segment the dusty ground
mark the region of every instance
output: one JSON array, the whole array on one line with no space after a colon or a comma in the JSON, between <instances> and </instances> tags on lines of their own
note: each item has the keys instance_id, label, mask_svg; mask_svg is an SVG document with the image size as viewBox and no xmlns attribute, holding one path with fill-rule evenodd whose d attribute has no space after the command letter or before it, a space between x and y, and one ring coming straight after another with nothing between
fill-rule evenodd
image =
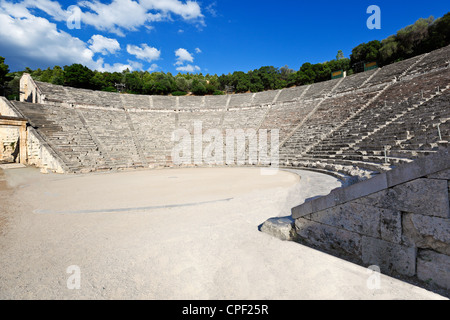
<instances>
[{"instance_id":1,"label":"dusty ground","mask_svg":"<svg viewBox=\"0 0 450 320\"><path fill-rule=\"evenodd\" d=\"M258 226L268 218L289 215L291 208L308 198L327 193L341 184L334 177L306 171L300 172L301 179L295 174L283 171L274 176L261 176L259 169L181 169L81 175L42 175L37 169L23 168L0 171L0 299L269 299L438 299L442 297L425 290L383 275L379 289L370 289L367 285L369 274L367 269L292 242L283 242L258 231ZM67 282L74 279L67 271L69 266L78 266L80 271L80 289L68 289ZM2 179L8 180L7 189Z\"/></svg>"}]
</instances>

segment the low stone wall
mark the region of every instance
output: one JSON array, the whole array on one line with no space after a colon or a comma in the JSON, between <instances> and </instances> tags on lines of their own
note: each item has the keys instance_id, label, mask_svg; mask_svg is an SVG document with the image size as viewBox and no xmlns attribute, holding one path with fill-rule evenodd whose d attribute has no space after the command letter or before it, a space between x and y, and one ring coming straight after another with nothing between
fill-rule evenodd
<instances>
[{"instance_id":1,"label":"low stone wall","mask_svg":"<svg viewBox=\"0 0 450 320\"><path fill-rule=\"evenodd\" d=\"M293 209L292 216L295 221L296 240L303 243L366 266L377 265L383 273L394 276L407 276L427 284L431 284L450 290L450 214L449 201L450 179L450 156L447 150L435 155L419 159L411 163L349 187L334 190L327 196L315 199Z\"/></svg>"}]
</instances>

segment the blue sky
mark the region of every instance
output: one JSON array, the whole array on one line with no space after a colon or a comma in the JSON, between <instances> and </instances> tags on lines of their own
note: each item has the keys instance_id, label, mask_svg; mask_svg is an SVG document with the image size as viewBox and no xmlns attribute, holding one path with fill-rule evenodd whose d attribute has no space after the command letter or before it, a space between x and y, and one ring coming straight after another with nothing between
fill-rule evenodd
<instances>
[{"instance_id":1,"label":"blue sky","mask_svg":"<svg viewBox=\"0 0 450 320\"><path fill-rule=\"evenodd\" d=\"M417 1L387 1L383 0L363 1L298 1L290 0L268 1L207 0L197 1L173 0L85 0L79 1L53 0L0 0L0 56L5 57L11 71L23 70L27 66L33 69L67 65L79 63L100 71L142 70L170 72L174 74L185 72L220 74L238 71L247 71L270 65L277 67L286 65L297 71L304 62L318 63L334 59L338 50L342 50L347 58L356 45L376 39L381 40L423 17L441 17L450 10L449 0ZM369 16L366 12L369 5L378 5L381 10L381 30L369 30L365 24Z\"/></svg>"}]
</instances>

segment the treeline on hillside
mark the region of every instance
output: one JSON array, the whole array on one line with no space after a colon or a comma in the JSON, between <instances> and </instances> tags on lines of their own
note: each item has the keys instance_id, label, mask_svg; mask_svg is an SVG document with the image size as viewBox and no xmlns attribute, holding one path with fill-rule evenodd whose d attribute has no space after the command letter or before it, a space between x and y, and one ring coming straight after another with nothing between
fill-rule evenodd
<instances>
[{"instance_id":1,"label":"treeline on hillside","mask_svg":"<svg viewBox=\"0 0 450 320\"><path fill-rule=\"evenodd\" d=\"M17 99L19 95L19 80L24 72L29 73L36 80L49 83L87 89L110 91L117 91L116 83L125 85L124 92L137 94L158 95L185 95L189 93L196 95L217 95L227 93L258 92L266 90L273 90L330 80L332 72L341 70L346 71L348 75L359 72L364 71L364 62L377 62L380 67L440 48L450 44L450 12L442 17L436 20L432 17L425 19L420 19L413 24L398 31L396 35L391 36L381 41L376 40L361 44L354 48L349 58L345 58L343 52L339 51L335 59L327 62L314 64L304 63L298 71L293 70L286 66L279 68L268 66L246 72L238 71L224 75L182 74L173 75L170 73L141 71L105 72L93 71L86 67L79 64L69 66L32 70L28 67L24 71L9 73L8 67L4 62L4 58L0 57L0 95L6 95L11 99Z\"/></svg>"}]
</instances>

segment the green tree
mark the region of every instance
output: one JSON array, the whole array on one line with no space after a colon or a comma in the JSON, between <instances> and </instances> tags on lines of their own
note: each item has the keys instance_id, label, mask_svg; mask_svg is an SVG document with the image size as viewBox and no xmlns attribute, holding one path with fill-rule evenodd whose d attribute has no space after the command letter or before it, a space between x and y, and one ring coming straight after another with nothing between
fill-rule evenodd
<instances>
[{"instance_id":1,"label":"green tree","mask_svg":"<svg viewBox=\"0 0 450 320\"><path fill-rule=\"evenodd\" d=\"M64 70L59 66L55 66L53 69L52 76L50 80L51 83L57 85L64 85L64 81L65 77Z\"/></svg>"},{"instance_id":2,"label":"green tree","mask_svg":"<svg viewBox=\"0 0 450 320\"><path fill-rule=\"evenodd\" d=\"M50 82L53 75L53 71L49 66L47 69L42 72L39 78L40 81L49 83ZM34 74L33 72L33 76L34 78Z\"/></svg>"},{"instance_id":3,"label":"green tree","mask_svg":"<svg viewBox=\"0 0 450 320\"><path fill-rule=\"evenodd\" d=\"M192 88L191 90L193 94L198 95L204 95L208 92L207 91L205 84L200 81L201 80L195 79L194 79L192 83Z\"/></svg>"},{"instance_id":4,"label":"green tree","mask_svg":"<svg viewBox=\"0 0 450 320\"><path fill-rule=\"evenodd\" d=\"M438 49L446 46L450 44L450 13L448 13L437 20L429 26L428 33L428 38L422 42L421 46L418 53L423 53Z\"/></svg>"},{"instance_id":5,"label":"green tree","mask_svg":"<svg viewBox=\"0 0 450 320\"><path fill-rule=\"evenodd\" d=\"M390 36L382 41L382 47L380 48L379 55L379 61L381 65L386 65L391 63L399 59L399 44L397 40L396 36Z\"/></svg>"},{"instance_id":6,"label":"green tree","mask_svg":"<svg viewBox=\"0 0 450 320\"><path fill-rule=\"evenodd\" d=\"M379 52L382 46L381 42L378 40L374 40L367 43L363 43L354 48L350 57L351 61L350 62L352 67L354 67L365 62L375 62L379 60ZM354 71L362 71L365 69L361 68Z\"/></svg>"},{"instance_id":7,"label":"green tree","mask_svg":"<svg viewBox=\"0 0 450 320\"><path fill-rule=\"evenodd\" d=\"M67 86L78 88L93 89L92 79L95 73L85 66L78 64L73 64L70 66L64 66L64 84Z\"/></svg>"},{"instance_id":8,"label":"green tree","mask_svg":"<svg viewBox=\"0 0 450 320\"><path fill-rule=\"evenodd\" d=\"M434 19L432 16L427 19L422 18L418 20L412 25L406 27L398 31L396 37L399 45L399 49L404 57L409 57L414 55L420 45L428 36L428 32L429 26L433 23Z\"/></svg>"},{"instance_id":9,"label":"green tree","mask_svg":"<svg viewBox=\"0 0 450 320\"><path fill-rule=\"evenodd\" d=\"M249 91L249 90L251 83L249 77L249 75L241 71L237 71L232 74L231 79L230 85L234 87L236 93L241 93Z\"/></svg>"},{"instance_id":10,"label":"green tree","mask_svg":"<svg viewBox=\"0 0 450 320\"><path fill-rule=\"evenodd\" d=\"M183 92L188 92L190 89L188 81L185 77L177 75L175 79L176 86L178 91Z\"/></svg>"},{"instance_id":11,"label":"green tree","mask_svg":"<svg viewBox=\"0 0 450 320\"><path fill-rule=\"evenodd\" d=\"M0 56L0 95L4 95L4 90L5 82L10 79L6 76L9 72L9 66L4 63L5 62L5 58Z\"/></svg>"}]
</instances>

